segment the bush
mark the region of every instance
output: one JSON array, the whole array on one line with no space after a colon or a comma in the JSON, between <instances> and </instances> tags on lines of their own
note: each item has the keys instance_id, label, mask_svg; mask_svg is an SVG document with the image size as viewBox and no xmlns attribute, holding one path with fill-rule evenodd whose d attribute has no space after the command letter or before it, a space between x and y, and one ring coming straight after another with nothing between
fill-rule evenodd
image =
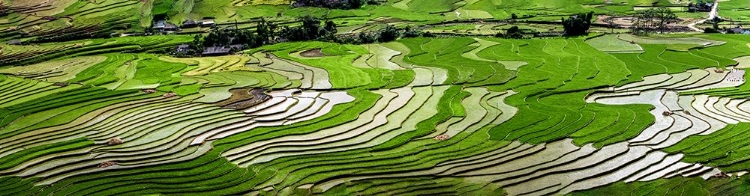
<instances>
[{"instance_id":1,"label":"bush","mask_svg":"<svg viewBox=\"0 0 750 196\"><path fill-rule=\"evenodd\" d=\"M417 37L421 36L422 34L423 33L419 31L415 29L414 29L410 26L406 26L404 30L404 37L410 38Z\"/></svg>"},{"instance_id":2,"label":"bush","mask_svg":"<svg viewBox=\"0 0 750 196\"><path fill-rule=\"evenodd\" d=\"M357 9L367 4L367 0L295 0L292 5L295 7L320 7L338 9Z\"/></svg>"},{"instance_id":3,"label":"bush","mask_svg":"<svg viewBox=\"0 0 750 196\"><path fill-rule=\"evenodd\" d=\"M709 27L708 27L704 29L704 33L718 33L720 32L716 29Z\"/></svg>"},{"instance_id":4,"label":"bush","mask_svg":"<svg viewBox=\"0 0 750 196\"><path fill-rule=\"evenodd\" d=\"M234 29L214 29L209 32L209 34L203 39L202 46L206 47L221 46L227 46L235 44L240 44L257 45L255 42L257 39L253 33L248 30ZM197 35L194 39L201 39ZM197 42L194 40L194 44Z\"/></svg>"},{"instance_id":5,"label":"bush","mask_svg":"<svg viewBox=\"0 0 750 196\"><path fill-rule=\"evenodd\" d=\"M582 35L586 34L590 27L592 18L593 18L593 12L589 12L588 14L580 13L576 15L570 16L567 20L563 19L563 23L562 23L565 30L565 35L572 36Z\"/></svg>"},{"instance_id":6,"label":"bush","mask_svg":"<svg viewBox=\"0 0 750 196\"><path fill-rule=\"evenodd\" d=\"M309 16L304 17L300 18L302 25L297 27L291 27L285 26L279 33L279 37L291 41L321 40L332 40L333 35L337 33L336 24L331 21L326 21L324 27L321 27L321 20L317 18Z\"/></svg>"},{"instance_id":7,"label":"bush","mask_svg":"<svg viewBox=\"0 0 750 196\"><path fill-rule=\"evenodd\" d=\"M506 32L505 36L506 38L515 39L519 39L523 38L523 36L520 29L516 26L512 26L514 27L509 28Z\"/></svg>"},{"instance_id":8,"label":"bush","mask_svg":"<svg viewBox=\"0 0 750 196\"><path fill-rule=\"evenodd\" d=\"M360 44L361 43L373 43L377 41L379 39L378 34L377 34L370 32L360 32L358 36Z\"/></svg>"},{"instance_id":9,"label":"bush","mask_svg":"<svg viewBox=\"0 0 750 196\"><path fill-rule=\"evenodd\" d=\"M379 42L387 42L394 41L399 38L400 38L402 33L401 30L400 30L394 26L390 25L387 26L387 27L380 32L378 39Z\"/></svg>"}]
</instances>

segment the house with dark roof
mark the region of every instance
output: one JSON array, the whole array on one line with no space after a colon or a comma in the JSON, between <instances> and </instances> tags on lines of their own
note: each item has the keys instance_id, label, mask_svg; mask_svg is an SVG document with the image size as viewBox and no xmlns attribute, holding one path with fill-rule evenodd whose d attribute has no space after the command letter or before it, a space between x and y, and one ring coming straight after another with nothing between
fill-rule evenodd
<instances>
[{"instance_id":1,"label":"house with dark roof","mask_svg":"<svg viewBox=\"0 0 750 196\"><path fill-rule=\"evenodd\" d=\"M688 11L691 12L710 12L713 6L713 2L701 2L693 4L692 1L689 5L688 3Z\"/></svg>"},{"instance_id":2,"label":"house with dark roof","mask_svg":"<svg viewBox=\"0 0 750 196\"><path fill-rule=\"evenodd\" d=\"M166 21L167 20L159 20L153 25L152 29L153 29L160 32L177 31L179 31L179 27L178 27L175 25Z\"/></svg>"},{"instance_id":3,"label":"house with dark roof","mask_svg":"<svg viewBox=\"0 0 750 196\"><path fill-rule=\"evenodd\" d=\"M165 20L158 20L160 21L156 21L156 22L153 26L152 28L155 29L159 30L163 30L165 28L167 21Z\"/></svg>"},{"instance_id":4,"label":"house with dark roof","mask_svg":"<svg viewBox=\"0 0 750 196\"><path fill-rule=\"evenodd\" d=\"M205 47L202 55L205 56L213 56L226 55L230 54L235 51L238 51L243 49L243 45L237 44L233 45L225 46Z\"/></svg>"},{"instance_id":5,"label":"house with dark roof","mask_svg":"<svg viewBox=\"0 0 750 196\"><path fill-rule=\"evenodd\" d=\"M197 27L198 25L195 21L191 20L187 20L182 23L181 28L190 28Z\"/></svg>"},{"instance_id":6,"label":"house with dark roof","mask_svg":"<svg viewBox=\"0 0 750 196\"><path fill-rule=\"evenodd\" d=\"M163 30L166 31L178 31L180 30L179 27L174 24L170 23L166 23L166 24Z\"/></svg>"},{"instance_id":7,"label":"house with dark roof","mask_svg":"<svg viewBox=\"0 0 750 196\"><path fill-rule=\"evenodd\" d=\"M215 26L215 22L214 19L204 19L200 22L200 26L203 27L211 27Z\"/></svg>"},{"instance_id":8,"label":"house with dark roof","mask_svg":"<svg viewBox=\"0 0 750 196\"><path fill-rule=\"evenodd\" d=\"M12 45L22 45L22 42L21 41L17 39L15 39L8 41L7 44Z\"/></svg>"},{"instance_id":9,"label":"house with dark roof","mask_svg":"<svg viewBox=\"0 0 750 196\"><path fill-rule=\"evenodd\" d=\"M737 26L739 27L732 28L727 31L727 33L734 34L745 34L750 35L750 29L745 29L741 27Z\"/></svg>"},{"instance_id":10,"label":"house with dark roof","mask_svg":"<svg viewBox=\"0 0 750 196\"><path fill-rule=\"evenodd\" d=\"M187 54L190 49L190 48L188 44L180 44L182 45L178 45L175 49L174 54Z\"/></svg>"}]
</instances>

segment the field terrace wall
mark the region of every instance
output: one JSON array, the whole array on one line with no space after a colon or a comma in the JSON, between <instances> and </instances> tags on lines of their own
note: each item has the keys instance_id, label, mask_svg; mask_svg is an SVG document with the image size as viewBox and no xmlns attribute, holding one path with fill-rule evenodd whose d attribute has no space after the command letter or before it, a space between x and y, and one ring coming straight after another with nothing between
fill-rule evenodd
<instances>
[{"instance_id":1,"label":"field terrace wall","mask_svg":"<svg viewBox=\"0 0 750 196\"><path fill-rule=\"evenodd\" d=\"M246 55L220 57L176 59L147 54L105 55L108 59L74 75L82 83L61 87L35 80L6 77L0 82L4 97L35 96L28 99L0 104L14 120L3 121L0 149L0 165L1 181L10 185L1 189L9 193L58 194L177 194L198 193L207 195L312 193L317 194L365 193L400 194L490 194L532 195L563 194L626 182L638 185L677 179L709 178L720 173L745 171L744 158L719 154L736 148L715 141L694 145L717 133L722 138L740 135L746 128L746 86L739 71L733 71L736 57L748 55L746 38L724 35L704 37L724 43L678 51L673 44L638 43L643 53L605 53L583 39L512 40L491 38L420 38L370 45L341 45L317 42L284 43L246 51ZM146 84L171 86L148 93L131 80L152 81L143 75L118 77L115 67L126 65L171 65L177 70ZM246 108L229 108L217 103L233 96L233 92L247 91L262 87L268 99ZM62 116L66 102L98 106L75 112L72 118ZM184 94L170 94L182 85L196 87ZM321 56L302 56L303 51L319 49ZM54 121L36 122L34 118L58 115ZM15 112L30 108L37 109L24 116ZM109 90L88 85L101 86L123 90ZM708 149L718 149L716 153L704 153Z\"/></svg>"}]
</instances>

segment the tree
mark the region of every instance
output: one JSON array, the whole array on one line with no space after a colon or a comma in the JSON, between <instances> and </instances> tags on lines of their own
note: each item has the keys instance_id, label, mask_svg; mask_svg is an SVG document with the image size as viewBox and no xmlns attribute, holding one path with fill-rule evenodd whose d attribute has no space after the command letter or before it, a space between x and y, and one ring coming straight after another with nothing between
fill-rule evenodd
<instances>
[{"instance_id":1,"label":"tree","mask_svg":"<svg viewBox=\"0 0 750 196\"><path fill-rule=\"evenodd\" d=\"M608 28L610 28L612 34L613 32L614 34L614 29L619 26L615 23L615 20L617 16L615 14L611 14L611 16L603 20L608 23Z\"/></svg>"},{"instance_id":2,"label":"tree","mask_svg":"<svg viewBox=\"0 0 750 196\"><path fill-rule=\"evenodd\" d=\"M307 15L309 16L304 16L301 18L302 24L302 39L307 40L313 40L318 38L321 34L320 20L314 17Z\"/></svg>"},{"instance_id":3,"label":"tree","mask_svg":"<svg viewBox=\"0 0 750 196\"><path fill-rule=\"evenodd\" d=\"M719 33L719 31L717 29L709 27L708 27L704 29L704 33Z\"/></svg>"},{"instance_id":4,"label":"tree","mask_svg":"<svg viewBox=\"0 0 750 196\"><path fill-rule=\"evenodd\" d=\"M513 26L507 30L506 31L505 37L511 39L519 39L523 38L523 34L521 32L520 28L517 26Z\"/></svg>"},{"instance_id":5,"label":"tree","mask_svg":"<svg viewBox=\"0 0 750 196\"><path fill-rule=\"evenodd\" d=\"M511 16L511 23L515 23L518 18L518 16L514 13L512 13Z\"/></svg>"},{"instance_id":6,"label":"tree","mask_svg":"<svg viewBox=\"0 0 750 196\"><path fill-rule=\"evenodd\" d=\"M203 51L203 35L201 34L196 34L193 41L189 46L191 50L197 51L198 53L202 53Z\"/></svg>"},{"instance_id":7,"label":"tree","mask_svg":"<svg viewBox=\"0 0 750 196\"><path fill-rule=\"evenodd\" d=\"M253 39L255 39L254 46L259 46L264 45L268 43L271 43L275 38L276 30L278 27L277 25L270 21L266 21L265 18L261 17L260 20L256 26L256 32L257 36Z\"/></svg>"},{"instance_id":8,"label":"tree","mask_svg":"<svg viewBox=\"0 0 750 196\"><path fill-rule=\"evenodd\" d=\"M576 15L570 16L567 20L563 19L563 27L565 31L565 35L569 36L573 36L582 35L586 34L590 27L592 18L593 18L593 12L589 12L588 14L580 13Z\"/></svg>"},{"instance_id":9,"label":"tree","mask_svg":"<svg viewBox=\"0 0 750 196\"><path fill-rule=\"evenodd\" d=\"M418 37L422 35L422 32L416 29L411 27L412 26L408 26L404 28L404 37L412 38L413 37Z\"/></svg>"},{"instance_id":10,"label":"tree","mask_svg":"<svg viewBox=\"0 0 750 196\"><path fill-rule=\"evenodd\" d=\"M299 21L301 21L301 25L296 27L292 27L286 26L278 33L278 36L286 40L294 41L317 40L334 40L334 37L337 32L337 25L332 21L326 21L321 28L321 20L315 17L309 16L299 17Z\"/></svg>"},{"instance_id":11,"label":"tree","mask_svg":"<svg viewBox=\"0 0 750 196\"><path fill-rule=\"evenodd\" d=\"M357 9L365 5L366 4L366 0L347 0L348 5L349 9Z\"/></svg>"},{"instance_id":12,"label":"tree","mask_svg":"<svg viewBox=\"0 0 750 196\"><path fill-rule=\"evenodd\" d=\"M670 9L662 7L661 7L656 10L656 18L658 22L658 27L660 31L660 33L664 33L664 31L667 27L667 24L671 23L677 19L677 17Z\"/></svg>"},{"instance_id":13,"label":"tree","mask_svg":"<svg viewBox=\"0 0 750 196\"><path fill-rule=\"evenodd\" d=\"M324 23L324 26L322 30L324 32L320 33L324 36L323 39L328 40L335 40L335 36L338 31L337 29L337 25L332 21L329 20Z\"/></svg>"},{"instance_id":14,"label":"tree","mask_svg":"<svg viewBox=\"0 0 750 196\"><path fill-rule=\"evenodd\" d=\"M396 26L388 25L385 29L381 30L380 35L378 41L383 42L387 42L394 41L400 37L401 37L401 32L398 28L394 27Z\"/></svg>"},{"instance_id":15,"label":"tree","mask_svg":"<svg viewBox=\"0 0 750 196\"><path fill-rule=\"evenodd\" d=\"M637 34L642 33L648 33L654 30L658 29L661 34L667 29L669 23L674 22L678 18L670 9L661 7L663 8L651 9L636 12L636 23L635 21L633 32Z\"/></svg>"},{"instance_id":16,"label":"tree","mask_svg":"<svg viewBox=\"0 0 750 196\"><path fill-rule=\"evenodd\" d=\"M329 34L336 34L337 32L337 25L332 21L329 20L325 22L325 25L324 30Z\"/></svg>"},{"instance_id":17,"label":"tree","mask_svg":"<svg viewBox=\"0 0 750 196\"><path fill-rule=\"evenodd\" d=\"M379 39L378 34L367 32L360 32L358 36L360 44L361 43L373 43Z\"/></svg>"},{"instance_id":18,"label":"tree","mask_svg":"<svg viewBox=\"0 0 750 196\"><path fill-rule=\"evenodd\" d=\"M719 29L719 23L724 21L722 19L718 17L714 17L711 21L714 29L717 30Z\"/></svg>"}]
</instances>

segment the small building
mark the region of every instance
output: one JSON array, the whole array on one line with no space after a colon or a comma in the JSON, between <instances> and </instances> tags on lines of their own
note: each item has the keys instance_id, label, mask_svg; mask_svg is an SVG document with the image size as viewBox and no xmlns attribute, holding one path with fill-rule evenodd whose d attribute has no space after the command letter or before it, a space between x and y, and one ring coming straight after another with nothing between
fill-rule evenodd
<instances>
[{"instance_id":1,"label":"small building","mask_svg":"<svg viewBox=\"0 0 750 196\"><path fill-rule=\"evenodd\" d=\"M214 19L204 19L200 22L200 26L203 27L211 27L215 26L215 22Z\"/></svg>"},{"instance_id":2,"label":"small building","mask_svg":"<svg viewBox=\"0 0 750 196\"><path fill-rule=\"evenodd\" d=\"M160 20L158 21L154 24L152 28L155 29L159 30L163 30L165 27L167 22L165 21L167 20Z\"/></svg>"},{"instance_id":3,"label":"small building","mask_svg":"<svg viewBox=\"0 0 750 196\"><path fill-rule=\"evenodd\" d=\"M739 27L737 27L735 28L730 29L729 28L728 33L737 34L741 34L743 31L743 29Z\"/></svg>"},{"instance_id":4,"label":"small building","mask_svg":"<svg viewBox=\"0 0 750 196\"><path fill-rule=\"evenodd\" d=\"M175 25L166 21L167 20L159 20L153 25L152 29L159 32L175 31L179 31L179 27L178 27Z\"/></svg>"},{"instance_id":5,"label":"small building","mask_svg":"<svg viewBox=\"0 0 750 196\"><path fill-rule=\"evenodd\" d=\"M699 2L701 3L697 3L693 4L693 3L688 4L688 11L691 12L710 12L713 6L713 3L711 2Z\"/></svg>"},{"instance_id":6,"label":"small building","mask_svg":"<svg viewBox=\"0 0 750 196\"><path fill-rule=\"evenodd\" d=\"M183 22L181 27L184 28L190 28L197 27L198 25L195 21L191 20L187 20Z\"/></svg>"},{"instance_id":7,"label":"small building","mask_svg":"<svg viewBox=\"0 0 750 196\"><path fill-rule=\"evenodd\" d=\"M163 31L178 31L180 30L179 27L174 24L168 23L166 23L163 29Z\"/></svg>"},{"instance_id":8,"label":"small building","mask_svg":"<svg viewBox=\"0 0 750 196\"><path fill-rule=\"evenodd\" d=\"M733 28L727 30L727 33L732 34L750 34L750 29L746 28L743 28L740 26Z\"/></svg>"},{"instance_id":9,"label":"small building","mask_svg":"<svg viewBox=\"0 0 750 196\"><path fill-rule=\"evenodd\" d=\"M12 45L22 45L22 42L21 41L17 39L15 39L8 41L7 44Z\"/></svg>"},{"instance_id":10,"label":"small building","mask_svg":"<svg viewBox=\"0 0 750 196\"><path fill-rule=\"evenodd\" d=\"M175 49L174 53L177 54L187 54L189 52L190 48L188 44L180 44L182 45L178 45Z\"/></svg>"},{"instance_id":11,"label":"small building","mask_svg":"<svg viewBox=\"0 0 750 196\"><path fill-rule=\"evenodd\" d=\"M226 55L230 54L235 51L238 51L243 49L243 45L235 44L237 45L224 46L206 47L201 55L206 56L213 56Z\"/></svg>"}]
</instances>

